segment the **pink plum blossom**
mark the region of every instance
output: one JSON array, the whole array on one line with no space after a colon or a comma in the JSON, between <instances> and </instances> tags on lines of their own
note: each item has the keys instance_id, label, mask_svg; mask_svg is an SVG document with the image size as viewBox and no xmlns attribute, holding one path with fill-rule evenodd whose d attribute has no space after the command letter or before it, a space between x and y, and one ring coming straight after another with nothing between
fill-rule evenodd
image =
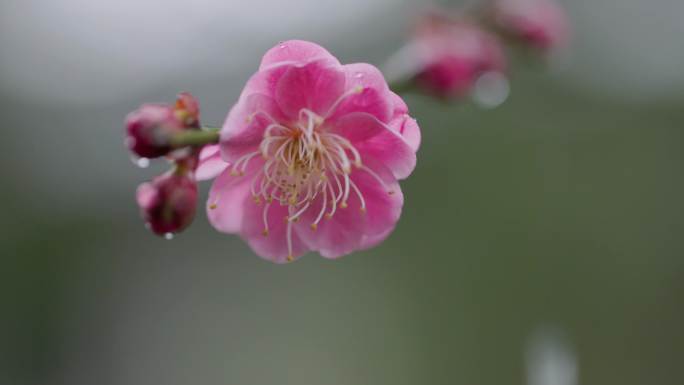
<instances>
[{"instance_id":1,"label":"pink plum blossom","mask_svg":"<svg viewBox=\"0 0 684 385\"><path fill-rule=\"evenodd\" d=\"M325 258L335 258L379 244L392 232L400 216L404 200L398 181L409 176L416 165L416 152L420 143L420 131L416 121L409 116L407 107L400 97L392 92L382 74L372 65L360 63L343 65L322 47L306 41L288 41L277 45L266 53L256 74L250 78L237 103L231 110L221 132L220 153L226 167L216 178L210 192L207 211L211 224L221 232L240 235L259 256L279 264L291 261L310 251L317 251ZM205 155L206 160L216 155L210 148Z\"/></svg>"},{"instance_id":2,"label":"pink plum blossom","mask_svg":"<svg viewBox=\"0 0 684 385\"><path fill-rule=\"evenodd\" d=\"M472 90L477 80L486 73L494 72L503 74L506 70L507 62L504 50L498 38L482 28L476 23L460 15L452 15L445 11L425 13L420 19L412 38L402 49L389 60L386 69L391 78L419 86L430 94L443 98L454 98L467 96Z\"/></svg>"},{"instance_id":3,"label":"pink plum blossom","mask_svg":"<svg viewBox=\"0 0 684 385\"><path fill-rule=\"evenodd\" d=\"M569 25L565 11L557 1L553 0L495 0L492 7L493 19L497 26L507 33L533 48L543 51L549 51L567 44L569 37Z\"/></svg>"},{"instance_id":4,"label":"pink plum blossom","mask_svg":"<svg viewBox=\"0 0 684 385\"><path fill-rule=\"evenodd\" d=\"M480 76L489 72L505 72L507 66L505 53L498 38L467 19L441 17L432 15L425 18L416 31L413 44L417 70L416 81L424 88L438 96L445 97L463 97L469 93Z\"/></svg>"}]
</instances>

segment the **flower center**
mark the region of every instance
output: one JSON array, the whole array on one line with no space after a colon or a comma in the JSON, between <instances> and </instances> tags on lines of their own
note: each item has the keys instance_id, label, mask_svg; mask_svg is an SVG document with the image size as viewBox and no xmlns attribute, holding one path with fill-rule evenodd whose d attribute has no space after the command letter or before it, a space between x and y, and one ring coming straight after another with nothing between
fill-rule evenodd
<instances>
[{"instance_id":1,"label":"flower center","mask_svg":"<svg viewBox=\"0 0 684 385\"><path fill-rule=\"evenodd\" d=\"M362 192L350 177L354 167L367 172L381 183L380 177L363 164L360 154L349 140L327 128L324 119L308 109L302 109L299 115L299 121L286 126L275 121L266 128L259 150L246 155L236 161L232 168L233 175L243 175L250 160L260 154L265 160L263 167L252 180L251 193L256 204L263 205L264 237L269 235L268 211L275 202L288 207L287 225L288 259L292 259L292 224L298 222L303 214L319 199L321 203L309 226L315 232L323 218L331 219L338 210L347 208L350 195L354 194L358 197L361 212L366 213L366 202Z\"/></svg>"}]
</instances>

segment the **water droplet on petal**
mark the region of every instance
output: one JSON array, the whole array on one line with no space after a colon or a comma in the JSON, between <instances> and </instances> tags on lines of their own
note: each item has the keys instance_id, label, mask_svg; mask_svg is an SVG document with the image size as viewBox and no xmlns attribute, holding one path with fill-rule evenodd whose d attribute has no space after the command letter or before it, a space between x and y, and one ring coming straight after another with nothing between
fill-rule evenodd
<instances>
[{"instance_id":1,"label":"water droplet on petal","mask_svg":"<svg viewBox=\"0 0 684 385\"><path fill-rule=\"evenodd\" d=\"M145 168L149 167L150 163L150 160L147 158L142 157L140 158L133 158L132 160L135 165L141 168Z\"/></svg>"},{"instance_id":2,"label":"water droplet on petal","mask_svg":"<svg viewBox=\"0 0 684 385\"><path fill-rule=\"evenodd\" d=\"M279 48L282 49L288 48L287 47L287 46L284 42L280 42L279 44Z\"/></svg>"},{"instance_id":3,"label":"water droplet on petal","mask_svg":"<svg viewBox=\"0 0 684 385\"><path fill-rule=\"evenodd\" d=\"M166 233L164 236L165 239L168 240L172 240L174 238L174 234L172 233Z\"/></svg>"}]
</instances>

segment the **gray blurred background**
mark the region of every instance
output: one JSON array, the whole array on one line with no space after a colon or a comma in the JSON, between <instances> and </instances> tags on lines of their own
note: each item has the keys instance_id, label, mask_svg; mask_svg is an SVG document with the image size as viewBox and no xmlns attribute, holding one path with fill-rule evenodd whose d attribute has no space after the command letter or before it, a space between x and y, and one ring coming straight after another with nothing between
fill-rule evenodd
<instances>
[{"instance_id":1,"label":"gray blurred background","mask_svg":"<svg viewBox=\"0 0 684 385\"><path fill-rule=\"evenodd\" d=\"M488 111L469 104L449 106L413 94L406 98L422 127L424 140L415 174L403 184L407 204L397 232L380 247L333 262L311 255L292 265L276 266L254 256L240 239L215 233L201 212L192 228L172 241L158 239L144 229L132 197L137 184L164 170L163 163L139 170L130 161L122 143L122 118L142 102L170 102L178 91L190 91L200 99L205 124L220 124L265 50L280 40L303 38L323 44L344 62L365 61L380 65L402 44L414 13L428 4L417 0L254 0L250 1L90 0L0 0L0 112L3 124L0 235L1 258L0 385L295 384L632 385L684 383L684 203L684 44L684 3L680 0L565 0L575 32L572 47L548 69L517 60L507 103Z\"/></svg>"}]
</instances>

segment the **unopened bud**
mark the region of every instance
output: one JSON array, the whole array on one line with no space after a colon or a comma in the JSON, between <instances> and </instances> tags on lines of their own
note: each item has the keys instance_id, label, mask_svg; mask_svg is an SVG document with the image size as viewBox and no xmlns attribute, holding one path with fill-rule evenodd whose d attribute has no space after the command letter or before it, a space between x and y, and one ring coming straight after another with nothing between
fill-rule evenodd
<instances>
[{"instance_id":1,"label":"unopened bud","mask_svg":"<svg viewBox=\"0 0 684 385\"><path fill-rule=\"evenodd\" d=\"M171 143L172 136L186 129L199 129L199 108L197 100L188 93L180 93L177 98L175 105L147 104L142 106L128 115L126 121L126 143L128 147L135 155L145 158L156 158L167 155L174 149Z\"/></svg>"},{"instance_id":2,"label":"unopened bud","mask_svg":"<svg viewBox=\"0 0 684 385\"><path fill-rule=\"evenodd\" d=\"M185 229L193 220L197 204L197 185L194 179L188 174L182 175L171 172L160 176L151 181L139 186L137 192L137 201L144 219L150 228L155 234L162 235L177 233Z\"/></svg>"},{"instance_id":3,"label":"unopened bud","mask_svg":"<svg viewBox=\"0 0 684 385\"><path fill-rule=\"evenodd\" d=\"M126 143L128 147L135 155L146 158L156 158L168 154L171 150L170 139L173 134L181 131L183 127L175 115L174 109L169 106L159 105L143 105L141 108L129 114L126 120L126 132L127 134Z\"/></svg>"}]
</instances>

